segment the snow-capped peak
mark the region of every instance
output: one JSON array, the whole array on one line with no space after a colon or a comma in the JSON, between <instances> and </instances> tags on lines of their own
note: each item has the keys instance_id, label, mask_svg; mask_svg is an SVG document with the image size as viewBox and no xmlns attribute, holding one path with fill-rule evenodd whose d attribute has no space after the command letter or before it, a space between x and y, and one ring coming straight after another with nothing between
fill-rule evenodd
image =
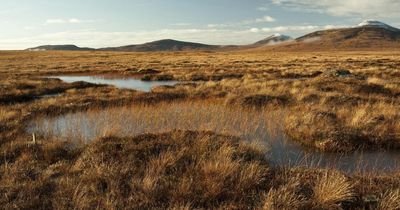
<instances>
[{"instance_id":1,"label":"snow-capped peak","mask_svg":"<svg viewBox=\"0 0 400 210\"><path fill-rule=\"evenodd\" d=\"M290 36L284 35L278 33L273 35L272 35L260 41L255 43L257 45L273 45L289 41L294 40Z\"/></svg>"},{"instance_id":2,"label":"snow-capped peak","mask_svg":"<svg viewBox=\"0 0 400 210\"><path fill-rule=\"evenodd\" d=\"M357 26L362 27L378 27L388 29L394 28L382 22L375 20L366 20L362 22Z\"/></svg>"},{"instance_id":3,"label":"snow-capped peak","mask_svg":"<svg viewBox=\"0 0 400 210\"><path fill-rule=\"evenodd\" d=\"M270 38L274 38L287 39L293 39L289 36L278 33L277 33L271 36L270 37Z\"/></svg>"},{"instance_id":4,"label":"snow-capped peak","mask_svg":"<svg viewBox=\"0 0 400 210\"><path fill-rule=\"evenodd\" d=\"M284 36L282 34L278 33L275 34L271 36L274 37L279 37Z\"/></svg>"},{"instance_id":5,"label":"snow-capped peak","mask_svg":"<svg viewBox=\"0 0 400 210\"><path fill-rule=\"evenodd\" d=\"M289 36L278 33L277 33L273 35L272 35L266 39L277 39L286 40L293 39Z\"/></svg>"}]
</instances>

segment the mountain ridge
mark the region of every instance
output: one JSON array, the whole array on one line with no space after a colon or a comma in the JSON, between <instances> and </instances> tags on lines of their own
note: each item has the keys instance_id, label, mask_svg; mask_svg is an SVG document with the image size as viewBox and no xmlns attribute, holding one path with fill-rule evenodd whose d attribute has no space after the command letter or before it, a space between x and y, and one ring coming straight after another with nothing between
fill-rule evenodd
<instances>
[{"instance_id":1,"label":"mountain ridge","mask_svg":"<svg viewBox=\"0 0 400 210\"><path fill-rule=\"evenodd\" d=\"M293 38L289 36L285 35L284 35L277 33L255 43L253 44L256 45L274 45L279 44L293 40Z\"/></svg>"},{"instance_id":2,"label":"mountain ridge","mask_svg":"<svg viewBox=\"0 0 400 210\"><path fill-rule=\"evenodd\" d=\"M280 50L284 51L293 50L332 50L349 49L396 48L400 48L400 29L394 27L382 22L374 20L366 20L356 26L352 27L322 30L309 33L295 39L285 35L278 34L272 35L252 44L246 45L210 45L201 43L181 41L172 39L165 39L141 44L102 48L97 49L89 48L81 48L74 45L44 45L26 50L32 51L57 50L86 51L90 50L126 52L144 52L167 51L217 51L240 50Z\"/></svg>"},{"instance_id":3,"label":"mountain ridge","mask_svg":"<svg viewBox=\"0 0 400 210\"><path fill-rule=\"evenodd\" d=\"M200 43L181 41L176 40L172 39L164 39L156 41L150 42L149 42L142 44L133 45L129 45L118 47L101 48L97 50L106 51L133 51L138 52L159 51L178 51L201 50L208 50L217 49L221 47L222 46L216 45L209 45Z\"/></svg>"},{"instance_id":4,"label":"mountain ridge","mask_svg":"<svg viewBox=\"0 0 400 210\"><path fill-rule=\"evenodd\" d=\"M357 50L380 49L400 49L400 30L387 24L377 21L367 20L353 27L348 27L333 29L321 30L306 34L297 38L293 42L262 49L265 50L292 51L300 51L307 50L305 51L343 50Z\"/></svg>"},{"instance_id":5,"label":"mountain ridge","mask_svg":"<svg viewBox=\"0 0 400 210\"><path fill-rule=\"evenodd\" d=\"M25 49L28 51L45 51L52 50L69 51L87 51L96 50L93 48L84 47L82 48L75 45L70 44L66 44L64 45L43 45L31 48Z\"/></svg>"}]
</instances>

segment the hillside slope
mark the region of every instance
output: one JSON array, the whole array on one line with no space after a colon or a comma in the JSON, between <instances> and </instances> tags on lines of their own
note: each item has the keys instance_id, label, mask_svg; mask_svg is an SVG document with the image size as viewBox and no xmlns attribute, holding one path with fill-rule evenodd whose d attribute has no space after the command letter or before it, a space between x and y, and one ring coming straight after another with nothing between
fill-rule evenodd
<instances>
[{"instance_id":1,"label":"hillside slope","mask_svg":"<svg viewBox=\"0 0 400 210\"><path fill-rule=\"evenodd\" d=\"M26 50L31 51L53 51L51 50L60 51L86 51L95 50L92 48L82 48L75 45L42 45L44 46L40 46L32 48L29 48Z\"/></svg>"},{"instance_id":2,"label":"hillside slope","mask_svg":"<svg viewBox=\"0 0 400 210\"><path fill-rule=\"evenodd\" d=\"M286 51L307 50L352 50L375 49L400 49L400 30L386 24L376 21L372 21L370 22L366 21L355 27L317 31L298 38L293 42L268 48L271 50L282 50Z\"/></svg>"}]
</instances>

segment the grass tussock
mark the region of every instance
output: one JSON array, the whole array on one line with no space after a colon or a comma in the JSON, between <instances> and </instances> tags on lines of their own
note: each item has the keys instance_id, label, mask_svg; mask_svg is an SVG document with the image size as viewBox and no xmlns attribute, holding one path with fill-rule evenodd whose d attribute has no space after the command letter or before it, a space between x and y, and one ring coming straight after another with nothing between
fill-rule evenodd
<instances>
[{"instance_id":1,"label":"grass tussock","mask_svg":"<svg viewBox=\"0 0 400 210\"><path fill-rule=\"evenodd\" d=\"M285 127L286 133L294 139L297 139L305 144L313 146L325 151L348 151L360 148L373 150L374 149L391 148L395 149L400 147L399 135L400 127L399 121L400 117L395 104L377 103L366 105L358 105L350 109L344 107L330 110L312 107L312 106L298 108L304 111L304 115L295 115L300 110L295 110L290 112L285 119Z\"/></svg>"},{"instance_id":2,"label":"grass tussock","mask_svg":"<svg viewBox=\"0 0 400 210\"><path fill-rule=\"evenodd\" d=\"M331 172L326 172L318 179L316 184L314 188L314 194L315 202L317 202L317 206L322 206L328 208L332 208L341 207L344 202L350 202L354 200L355 196L353 186L346 176L339 173Z\"/></svg>"},{"instance_id":3,"label":"grass tussock","mask_svg":"<svg viewBox=\"0 0 400 210\"><path fill-rule=\"evenodd\" d=\"M295 179L291 180L286 184L282 186L281 186L277 189L271 189L266 196L264 200L263 210L267 210L290 209L298 209L303 206L304 206L306 199L299 194L299 191L301 188L299 181L300 180L293 180Z\"/></svg>"},{"instance_id":4,"label":"grass tussock","mask_svg":"<svg viewBox=\"0 0 400 210\"><path fill-rule=\"evenodd\" d=\"M266 178L269 173L261 151L255 154L255 149L241 143L236 138L215 135L210 133L184 132L177 131L159 135L148 134L136 137L119 139L114 137L100 139L89 146L72 166L75 175L71 178L80 184L77 189L73 186L65 186L64 190L74 192L71 202L78 208L87 208L97 203L106 208L119 208L125 206L133 208L163 208L189 206L195 208L215 208L228 203L232 205L244 207L254 205L257 191L262 189L266 183ZM117 164L122 161L126 164ZM243 196L249 199L243 200Z\"/></svg>"},{"instance_id":5,"label":"grass tussock","mask_svg":"<svg viewBox=\"0 0 400 210\"><path fill-rule=\"evenodd\" d=\"M400 209L400 189L396 189L398 190L389 190L385 193L382 196L377 209L382 210L387 209L391 209L396 210Z\"/></svg>"}]
</instances>

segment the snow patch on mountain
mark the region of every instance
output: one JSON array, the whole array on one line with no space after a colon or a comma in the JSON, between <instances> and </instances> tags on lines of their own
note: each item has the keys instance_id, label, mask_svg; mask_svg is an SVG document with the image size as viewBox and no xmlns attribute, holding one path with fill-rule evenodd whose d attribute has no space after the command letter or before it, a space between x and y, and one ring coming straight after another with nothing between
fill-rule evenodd
<instances>
[{"instance_id":1,"label":"snow patch on mountain","mask_svg":"<svg viewBox=\"0 0 400 210\"><path fill-rule=\"evenodd\" d=\"M362 22L357 26L360 27L373 27L382 28L390 30L399 30L385 23L375 20L366 20Z\"/></svg>"},{"instance_id":2,"label":"snow patch on mountain","mask_svg":"<svg viewBox=\"0 0 400 210\"><path fill-rule=\"evenodd\" d=\"M292 41L293 39L292 37L285 35L283 35L278 33L273 35L272 35L260 41L255 43L255 45L267 45L265 46L281 44L282 43Z\"/></svg>"},{"instance_id":3,"label":"snow patch on mountain","mask_svg":"<svg viewBox=\"0 0 400 210\"><path fill-rule=\"evenodd\" d=\"M281 33L277 33L273 35L269 38L278 38L282 40L288 40L292 39L292 37L285 35L279 34Z\"/></svg>"}]
</instances>

